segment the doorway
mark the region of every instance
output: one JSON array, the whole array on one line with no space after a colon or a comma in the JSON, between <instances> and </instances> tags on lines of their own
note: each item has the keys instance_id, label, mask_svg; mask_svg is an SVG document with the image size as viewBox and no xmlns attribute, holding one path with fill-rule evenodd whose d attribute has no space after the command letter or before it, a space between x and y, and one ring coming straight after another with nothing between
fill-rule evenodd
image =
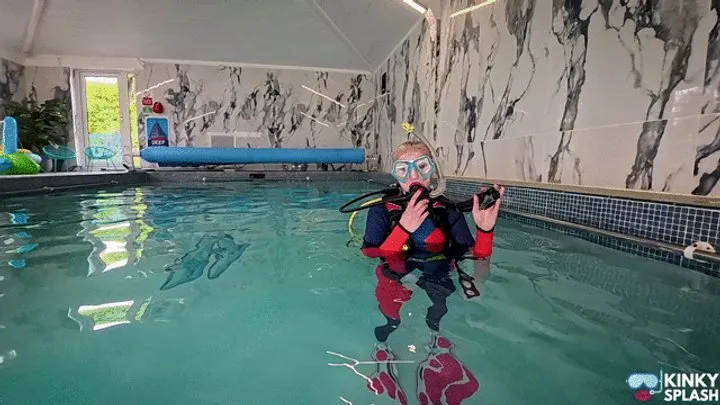
<instances>
[{"instance_id":1,"label":"doorway","mask_svg":"<svg viewBox=\"0 0 720 405\"><path fill-rule=\"evenodd\" d=\"M76 151L78 163L88 171L122 170L133 167L129 115L128 78L127 73L95 71L78 71L76 77L79 90L78 123L76 137Z\"/></svg>"}]
</instances>

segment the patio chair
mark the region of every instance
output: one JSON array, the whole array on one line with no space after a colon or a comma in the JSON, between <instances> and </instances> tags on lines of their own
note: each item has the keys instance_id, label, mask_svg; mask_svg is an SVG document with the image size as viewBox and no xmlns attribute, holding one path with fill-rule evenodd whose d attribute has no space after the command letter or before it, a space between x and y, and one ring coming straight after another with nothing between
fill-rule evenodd
<instances>
[{"instance_id":1,"label":"patio chair","mask_svg":"<svg viewBox=\"0 0 720 405\"><path fill-rule=\"evenodd\" d=\"M92 169L94 161L106 161L106 167L109 167L111 163L113 167L116 171L118 169L114 162L114 158L116 154L113 150L102 146L90 146L85 149L85 154L88 159L88 172Z\"/></svg>"}]
</instances>

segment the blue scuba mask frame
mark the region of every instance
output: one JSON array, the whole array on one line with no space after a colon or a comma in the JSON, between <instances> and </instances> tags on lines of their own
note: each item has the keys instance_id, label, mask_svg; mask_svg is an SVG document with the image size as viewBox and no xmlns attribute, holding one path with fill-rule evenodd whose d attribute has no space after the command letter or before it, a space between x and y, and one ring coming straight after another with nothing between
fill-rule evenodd
<instances>
[{"instance_id":1,"label":"blue scuba mask frame","mask_svg":"<svg viewBox=\"0 0 720 405\"><path fill-rule=\"evenodd\" d=\"M408 179L412 170L414 170L423 178L427 180L432 177L436 170L436 167L430 157L426 155L424 155L410 161L408 160L398 160L394 162L391 173L394 178L398 181L402 183L406 182ZM403 176L399 175L396 168L399 163L403 163L407 164L407 170ZM418 162L426 162L429 167L427 173L423 173L418 166Z\"/></svg>"}]
</instances>

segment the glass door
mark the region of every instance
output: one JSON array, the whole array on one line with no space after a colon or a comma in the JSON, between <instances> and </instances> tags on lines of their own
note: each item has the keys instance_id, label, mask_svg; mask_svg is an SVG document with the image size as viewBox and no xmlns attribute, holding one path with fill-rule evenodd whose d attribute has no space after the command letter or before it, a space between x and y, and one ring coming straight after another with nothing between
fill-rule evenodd
<instances>
[{"instance_id":1,"label":"glass door","mask_svg":"<svg viewBox=\"0 0 720 405\"><path fill-rule=\"evenodd\" d=\"M82 125L80 129L82 136L79 136L77 148L78 162L89 171L120 170L133 167L129 122L128 75L117 72L105 72L79 71L79 81L81 97L81 117Z\"/></svg>"}]
</instances>

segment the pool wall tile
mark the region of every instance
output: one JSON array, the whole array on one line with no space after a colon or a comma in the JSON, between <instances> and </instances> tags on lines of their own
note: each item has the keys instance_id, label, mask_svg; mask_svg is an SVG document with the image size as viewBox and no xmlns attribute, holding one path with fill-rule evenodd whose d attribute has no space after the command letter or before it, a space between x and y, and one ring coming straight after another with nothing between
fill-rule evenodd
<instances>
[{"instance_id":1,"label":"pool wall tile","mask_svg":"<svg viewBox=\"0 0 720 405\"><path fill-rule=\"evenodd\" d=\"M720 252L720 209L669 203L637 200L626 198L604 196L513 186L508 186L506 192L503 207L522 213L540 215L548 218L591 227L612 232L685 247L697 241L709 242L716 250ZM638 244L631 241L579 230L556 224L510 214L506 212L502 215L513 220L548 229L558 230L605 246L651 258L668 262L688 268L717 276L720 271L720 265L690 260L674 252ZM458 199L468 198L486 184L467 180L449 179L447 183L447 196Z\"/></svg>"}]
</instances>

